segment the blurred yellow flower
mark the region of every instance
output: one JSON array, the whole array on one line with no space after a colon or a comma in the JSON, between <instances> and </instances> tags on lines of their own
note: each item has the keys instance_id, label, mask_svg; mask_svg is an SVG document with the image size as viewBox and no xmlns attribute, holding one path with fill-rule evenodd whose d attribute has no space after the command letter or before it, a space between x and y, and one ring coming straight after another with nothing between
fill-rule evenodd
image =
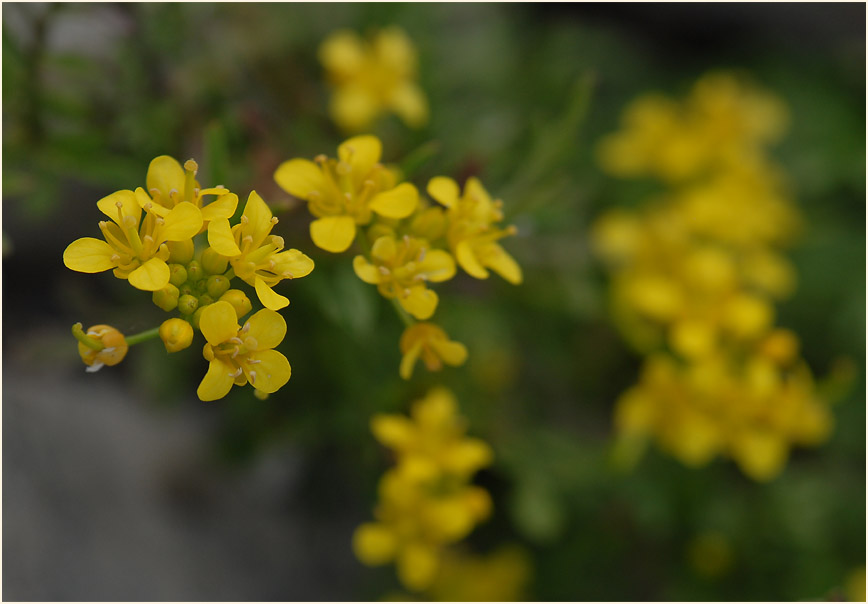
<instances>
[{"instance_id":1,"label":"blurred yellow flower","mask_svg":"<svg viewBox=\"0 0 868 604\"><path fill-rule=\"evenodd\" d=\"M122 362L128 350L128 345L123 334L114 327L102 324L89 327L85 333L80 322L73 326L73 333L78 340L78 349L80 357L87 366L86 371L91 372L96 372L104 366L112 366Z\"/></svg>"},{"instance_id":2,"label":"blurred yellow flower","mask_svg":"<svg viewBox=\"0 0 868 604\"><path fill-rule=\"evenodd\" d=\"M357 226L364 226L371 222L374 213L386 218L400 219L411 215L418 205L418 190L409 183L398 184L394 173L379 163L383 146L375 136L365 135L349 139L338 147L338 159L329 159L321 155L314 162L304 159L292 159L281 164L276 171L274 177L278 185L289 193L308 202L309 211L318 218L310 224L311 239L319 248L337 253L347 250L355 239Z\"/></svg>"},{"instance_id":3,"label":"blurred yellow flower","mask_svg":"<svg viewBox=\"0 0 868 604\"><path fill-rule=\"evenodd\" d=\"M503 229L497 228L493 224L503 220L502 202L491 198L478 179L469 178L462 195L457 183L451 178L439 176L429 180L427 191L433 198L447 208L448 227L447 238L451 250L462 269L475 278L484 279L488 277L488 269L495 271L512 284L521 284L523 276L520 266L496 241L517 232L513 225Z\"/></svg>"},{"instance_id":4,"label":"blurred yellow flower","mask_svg":"<svg viewBox=\"0 0 868 604\"><path fill-rule=\"evenodd\" d=\"M449 252L430 248L427 241L406 236L400 239L386 234L375 241L370 252L371 262L362 255L354 257L353 267L358 277L367 283L377 285L379 293L387 299L397 299L401 307L417 319L422 320L428 319L434 312L438 303L438 295L426 286L426 282L441 282L451 279L455 273L455 263Z\"/></svg>"},{"instance_id":5,"label":"blurred yellow flower","mask_svg":"<svg viewBox=\"0 0 868 604\"><path fill-rule=\"evenodd\" d=\"M260 310L240 327L235 309L227 301L217 301L204 308L199 321L199 328L207 340L202 353L210 363L208 371L198 387L197 394L202 401L218 400L228 394L234 384L241 386L249 383L257 390L270 394L282 387L290 379L291 369L285 356L273 349L282 341L286 332L286 322L277 312L267 309Z\"/></svg>"},{"instance_id":6,"label":"blurred yellow flower","mask_svg":"<svg viewBox=\"0 0 868 604\"><path fill-rule=\"evenodd\" d=\"M458 366L464 363L467 357L467 349L462 343L451 340L443 329L432 323L417 323L406 328L400 339L399 345L402 356L399 371L402 378L409 380L411 376L417 361L421 359L429 371L439 371L445 363L452 366Z\"/></svg>"},{"instance_id":7,"label":"blurred yellow flower","mask_svg":"<svg viewBox=\"0 0 868 604\"><path fill-rule=\"evenodd\" d=\"M527 597L526 590L531 578L532 568L529 553L518 546L504 546L487 555L476 555L453 548L446 551L442 559L440 571L428 591L431 600L443 602L508 602L525 601Z\"/></svg>"},{"instance_id":8,"label":"blurred yellow flower","mask_svg":"<svg viewBox=\"0 0 868 604\"><path fill-rule=\"evenodd\" d=\"M428 117L428 105L424 94L416 82L417 62L416 50L403 30L394 26L375 32L368 42L355 33L346 29L332 33L319 47L319 58L334 89L329 108L332 118L344 130L356 132L369 128L383 113L392 112L398 115L408 126L416 128L426 124Z\"/></svg>"}]
</instances>

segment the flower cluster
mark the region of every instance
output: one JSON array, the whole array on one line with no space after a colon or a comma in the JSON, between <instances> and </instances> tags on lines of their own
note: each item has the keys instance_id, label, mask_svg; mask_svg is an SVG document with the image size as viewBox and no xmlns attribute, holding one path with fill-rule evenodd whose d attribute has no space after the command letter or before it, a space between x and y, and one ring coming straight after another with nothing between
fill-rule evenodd
<instances>
[{"instance_id":1,"label":"flower cluster","mask_svg":"<svg viewBox=\"0 0 868 604\"><path fill-rule=\"evenodd\" d=\"M284 250L284 238L270 233L278 221L256 191L251 192L237 224L229 224L238 206L238 196L221 186L203 189L196 180L197 163L190 159L182 166L170 156L159 156L150 163L146 178L147 189L120 190L96 202L99 209L111 220L98 223L104 239L85 237L72 242L63 253L64 264L74 271L94 273L112 270L114 275L141 290L152 292L152 302L166 312L177 312L180 316L167 319L159 328L126 339L116 329L103 326L74 329L83 361L93 370L120 362L131 344L159 335L169 353L189 347L198 328L207 340L203 354L211 365L197 392L203 401L225 397L232 385L252 384L259 393L273 393L287 382L291 372L285 357L272 349L282 341L287 327L277 311L289 304L289 300L272 289L283 280L304 277L313 270L313 261L297 249ZM238 322L254 308L245 291L231 287L235 277L252 287L264 308L239 327Z\"/></svg>"},{"instance_id":2,"label":"flower cluster","mask_svg":"<svg viewBox=\"0 0 868 604\"><path fill-rule=\"evenodd\" d=\"M344 130L357 132L368 128L383 113L392 112L398 115L408 126L417 127L424 125L428 118L428 105L423 92L416 83L417 56L414 47L401 28L392 26L374 33L368 42L352 31L342 30L331 34L319 47L319 57L334 88L329 110L333 119Z\"/></svg>"},{"instance_id":3,"label":"flower cluster","mask_svg":"<svg viewBox=\"0 0 868 604\"><path fill-rule=\"evenodd\" d=\"M275 173L275 180L285 191L308 202L309 211L317 218L310 224L310 235L315 245L329 252L339 253L347 250L357 239L364 252L355 256L353 266L359 279L377 287L380 294L396 304L408 327L399 343L403 357L399 373L408 380L416 361L421 358L429 370L439 370L443 363L460 366L468 355L464 346L451 340L439 326L429 322L439 303L438 295L428 284L451 280L459 266L472 277L485 280L493 270L514 285L522 282L522 271L515 261L497 241L516 232L514 227L501 228L499 224L503 219L502 202L491 198L477 178L469 178L462 192L455 180L442 176L431 178L426 190L436 204L425 200L413 184L400 181L397 171L380 164L382 149L381 140L369 134L350 138L339 146L336 159L319 156L314 160L292 159L281 164Z\"/></svg>"},{"instance_id":4,"label":"flower cluster","mask_svg":"<svg viewBox=\"0 0 868 604\"><path fill-rule=\"evenodd\" d=\"M415 591L424 590L432 584L440 567L444 547L462 539L490 514L491 500L487 491L470 483L474 473L492 462L492 451L484 441L464 436L466 423L458 413L456 400L449 391L438 387L412 406L411 416L378 414L372 418L371 427L376 439L395 453L396 465L384 474L379 485L379 502L374 511L375 521L358 526L353 538L353 548L359 560L368 565L380 565L395 562L399 579L406 588Z\"/></svg>"},{"instance_id":5,"label":"flower cluster","mask_svg":"<svg viewBox=\"0 0 868 604\"><path fill-rule=\"evenodd\" d=\"M831 422L826 405L817 397L807 365L798 359L798 340L791 331L775 328L774 302L790 295L795 288L795 271L783 253L801 228L800 216L785 189L784 179L763 148L782 134L787 114L781 102L727 74L712 74L699 80L683 103L658 96L642 97L625 111L622 130L605 138L599 147L601 165L617 176L649 176L664 181L666 190L634 210L613 210L600 217L593 227L593 247L612 272L612 315L626 338L648 358L639 384L621 396L616 409L616 427L622 436L654 435L662 447L687 464L700 465L720 453L732 457L746 474L758 480L770 479L783 468L790 444L818 444L828 435Z\"/></svg>"}]
</instances>

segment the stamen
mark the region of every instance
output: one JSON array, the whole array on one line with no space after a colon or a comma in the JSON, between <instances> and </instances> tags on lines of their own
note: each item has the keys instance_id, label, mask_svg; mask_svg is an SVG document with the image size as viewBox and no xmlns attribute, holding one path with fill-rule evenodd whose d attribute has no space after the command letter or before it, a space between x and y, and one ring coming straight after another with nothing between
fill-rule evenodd
<instances>
[{"instance_id":1,"label":"stamen","mask_svg":"<svg viewBox=\"0 0 868 604\"><path fill-rule=\"evenodd\" d=\"M238 337L236 336L229 339L228 342L236 343L240 345L243 345L243 341Z\"/></svg>"},{"instance_id":2,"label":"stamen","mask_svg":"<svg viewBox=\"0 0 868 604\"><path fill-rule=\"evenodd\" d=\"M248 320L244 325L240 331L240 333L246 334L250 329L250 323Z\"/></svg>"},{"instance_id":3,"label":"stamen","mask_svg":"<svg viewBox=\"0 0 868 604\"><path fill-rule=\"evenodd\" d=\"M256 376L256 371L250 369L249 373L250 377L249 381L255 386Z\"/></svg>"},{"instance_id":4,"label":"stamen","mask_svg":"<svg viewBox=\"0 0 868 604\"><path fill-rule=\"evenodd\" d=\"M240 376L243 372L242 368L238 367L235 372L229 374L232 378L236 378Z\"/></svg>"}]
</instances>

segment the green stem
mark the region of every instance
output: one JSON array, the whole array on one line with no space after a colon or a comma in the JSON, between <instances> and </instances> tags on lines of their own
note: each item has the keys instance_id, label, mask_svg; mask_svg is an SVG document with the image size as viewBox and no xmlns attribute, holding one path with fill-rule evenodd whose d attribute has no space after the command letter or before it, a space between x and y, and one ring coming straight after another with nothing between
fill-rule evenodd
<instances>
[{"instance_id":1,"label":"green stem","mask_svg":"<svg viewBox=\"0 0 868 604\"><path fill-rule=\"evenodd\" d=\"M159 337L159 327L157 327L152 329L136 334L129 336L125 336L125 340L128 346L132 346L141 342L153 339Z\"/></svg>"}]
</instances>

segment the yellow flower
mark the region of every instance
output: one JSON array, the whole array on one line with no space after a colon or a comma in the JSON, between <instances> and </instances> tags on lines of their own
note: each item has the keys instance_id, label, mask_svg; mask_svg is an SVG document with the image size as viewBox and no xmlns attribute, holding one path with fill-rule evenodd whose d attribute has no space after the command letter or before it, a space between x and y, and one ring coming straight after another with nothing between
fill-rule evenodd
<instances>
[{"instance_id":1,"label":"yellow flower","mask_svg":"<svg viewBox=\"0 0 868 604\"><path fill-rule=\"evenodd\" d=\"M72 270L88 273L96 273L113 269L116 277L129 280L130 284L139 289L150 291L160 290L169 283L170 273L167 262L170 252L165 242L190 240L202 227L202 214L196 206L186 201L180 203L172 209L160 214L143 189L139 188L135 192L127 190L118 191L98 201L97 206L112 222L102 221L98 224L106 241L90 237L80 238L68 246L64 252L64 264Z\"/></svg>"},{"instance_id":2,"label":"yellow flower","mask_svg":"<svg viewBox=\"0 0 868 604\"><path fill-rule=\"evenodd\" d=\"M163 322L159 329L159 335L169 353L176 352L185 349L191 345L194 334L192 326L189 322L179 318L171 318Z\"/></svg>"},{"instance_id":3,"label":"yellow flower","mask_svg":"<svg viewBox=\"0 0 868 604\"><path fill-rule=\"evenodd\" d=\"M272 349L282 341L286 332L286 323L279 313L268 309L263 309L256 313L241 327L237 323L237 315L232 305L223 301L217 301L204 308L198 325L207 342L202 353L211 365L196 392L202 401L216 400L225 396L235 384L241 386L249 383L262 392L273 393L286 384L290 377L291 369L285 356Z\"/></svg>"},{"instance_id":4,"label":"yellow flower","mask_svg":"<svg viewBox=\"0 0 868 604\"><path fill-rule=\"evenodd\" d=\"M500 200L492 200L477 178L468 179L463 194L459 196L459 188L456 182L450 178L440 176L430 180L427 189L429 194L448 209L447 214L449 222L447 234L448 243L458 263L467 273L476 278L483 279L488 277L488 269L494 270L510 283L517 284L522 283L522 270L513 258L496 242L500 239L517 232L513 225L503 229L496 228L492 225L503 220L502 204Z\"/></svg>"},{"instance_id":5,"label":"yellow flower","mask_svg":"<svg viewBox=\"0 0 868 604\"><path fill-rule=\"evenodd\" d=\"M237 276L254 287L261 302L267 309L278 310L290 304L287 298L273 291L272 287L282 280L304 277L314 269L314 262L297 249L283 251L284 241L282 237L269 234L278 220L258 194L254 190L250 195L238 225L230 227L228 219L220 218L213 220L209 229L209 242L213 250L228 258Z\"/></svg>"},{"instance_id":6,"label":"yellow flower","mask_svg":"<svg viewBox=\"0 0 868 604\"><path fill-rule=\"evenodd\" d=\"M407 36L400 28L390 27L376 33L370 43L366 43L354 31L342 30L331 34L319 47L319 58L335 88L330 105L331 116L340 127L349 131L359 131L368 127L384 112L391 111L400 116L408 126L419 127L428 120L428 108L424 94L416 83L417 58L416 52Z\"/></svg>"},{"instance_id":7,"label":"yellow flower","mask_svg":"<svg viewBox=\"0 0 868 604\"><path fill-rule=\"evenodd\" d=\"M438 303L438 296L434 291L427 288L426 281L441 282L453 278L455 271L455 264L449 252L429 248L427 241L406 236L399 240L392 236L388 235L377 238L371 249L372 264L361 254L354 258L353 267L358 277L367 283L377 285L381 295L388 299L396 298L404 310L420 320L428 319L434 312Z\"/></svg>"},{"instance_id":8,"label":"yellow flower","mask_svg":"<svg viewBox=\"0 0 868 604\"><path fill-rule=\"evenodd\" d=\"M453 366L458 366L464 363L467 357L467 349L463 344L449 340L448 336L443 329L433 323L417 323L405 329L399 344L402 357L399 371L402 378L410 379L417 360L421 358L429 371L439 371L444 363Z\"/></svg>"},{"instance_id":9,"label":"yellow flower","mask_svg":"<svg viewBox=\"0 0 868 604\"><path fill-rule=\"evenodd\" d=\"M525 591L531 578L532 568L530 557L525 550L517 546L504 546L488 555L480 556L454 548L445 552L441 562L440 571L430 589L430 599L440 602L513 602L526 600Z\"/></svg>"},{"instance_id":10,"label":"yellow flower","mask_svg":"<svg viewBox=\"0 0 868 604\"><path fill-rule=\"evenodd\" d=\"M418 204L418 190L409 183L396 184L395 175L379 163L382 143L375 136L365 135L349 139L338 147L338 159L329 159L321 155L313 162L303 159L292 159L280 165L274 175L277 184L287 192L309 202L309 211L318 218L309 225L312 241L322 249L336 253L342 252L349 248L355 238L357 225L364 226L371 222L374 213L386 218L402 219L412 214Z\"/></svg>"},{"instance_id":11,"label":"yellow flower","mask_svg":"<svg viewBox=\"0 0 868 604\"><path fill-rule=\"evenodd\" d=\"M128 345L122 333L112 326L102 324L93 326L84 332L79 322L72 329L78 340L78 351L83 361L87 366L86 371L91 372L97 371L106 365L111 366L118 364L123 360L128 350Z\"/></svg>"}]
</instances>

